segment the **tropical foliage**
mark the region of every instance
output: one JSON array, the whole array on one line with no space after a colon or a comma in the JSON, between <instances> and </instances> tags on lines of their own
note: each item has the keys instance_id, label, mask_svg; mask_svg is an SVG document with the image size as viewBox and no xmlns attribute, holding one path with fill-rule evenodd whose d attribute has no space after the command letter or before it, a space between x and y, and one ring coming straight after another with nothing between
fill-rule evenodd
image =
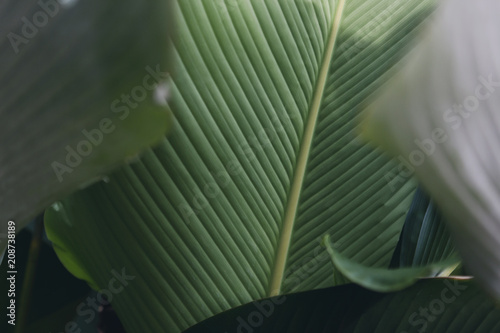
<instances>
[{"instance_id":1,"label":"tropical foliage","mask_svg":"<svg viewBox=\"0 0 500 333\"><path fill-rule=\"evenodd\" d=\"M358 139L359 114L375 92L402 66L436 5L434 1L352 0L178 0L169 8L161 0L142 5L125 2L119 5L92 3L98 9L91 31L119 31L121 38L99 35L96 42L81 48L99 49L98 64L76 55L76 49L66 56L103 71L96 81L107 85L93 88L92 82L75 83L81 92L74 97L64 90L52 98L59 103L63 121L73 126L53 129L46 147L58 152L44 157L43 167L64 157L66 146L78 146L81 132L89 123L99 127L104 117L123 130L112 141L104 136L89 157L60 184L49 177L39 178L51 190L33 194L40 201L22 213L6 210L8 217L25 221L53 198L61 198L45 211L46 232L64 267L110 299L127 332L240 332L313 332L328 331L355 332L422 331L456 332L455 328L480 327L485 333L500 329L499 311L471 281L442 277L460 273L459 260L442 215L401 164ZM60 28L66 20L94 17L79 3L61 14ZM156 140L169 127L168 134L125 165L109 173L112 166ZM143 100L130 100L144 85L146 74L156 81L156 88L148 90ZM32 112L53 106L52 99L27 107ZM95 183L66 197L69 192L93 177ZM70 101L89 99L93 103L72 108ZM173 20L170 38L161 17ZM25 188L20 186L10 200L21 200ZM458 311L469 313L473 320L463 323ZM54 75L53 83L63 87L65 82ZM81 93L88 90L99 94L99 99ZM125 12L134 20L123 25ZM35 46L22 54L32 58ZM170 64L164 52L170 49ZM98 47L105 44L109 54Z\"/></svg>"}]
</instances>

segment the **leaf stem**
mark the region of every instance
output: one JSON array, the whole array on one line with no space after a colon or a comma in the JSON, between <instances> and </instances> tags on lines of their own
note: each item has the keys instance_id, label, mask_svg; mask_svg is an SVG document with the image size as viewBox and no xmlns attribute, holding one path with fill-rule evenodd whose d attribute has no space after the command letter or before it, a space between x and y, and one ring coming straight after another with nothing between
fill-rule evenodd
<instances>
[{"instance_id":1,"label":"leaf stem","mask_svg":"<svg viewBox=\"0 0 500 333\"><path fill-rule=\"evenodd\" d=\"M18 322L16 326L16 333L20 333L24 332L27 325L28 316L30 308L31 295L35 279L36 269L41 246L43 234L43 215L39 215L35 221L35 227L33 237L31 241L30 246L27 264L26 263L25 275L22 287Z\"/></svg>"}]
</instances>

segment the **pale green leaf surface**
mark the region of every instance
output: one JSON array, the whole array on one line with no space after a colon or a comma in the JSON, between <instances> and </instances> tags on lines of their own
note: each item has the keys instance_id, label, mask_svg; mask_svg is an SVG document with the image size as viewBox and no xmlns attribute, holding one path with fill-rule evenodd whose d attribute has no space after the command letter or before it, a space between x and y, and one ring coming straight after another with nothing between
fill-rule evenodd
<instances>
[{"instance_id":1,"label":"pale green leaf surface","mask_svg":"<svg viewBox=\"0 0 500 333\"><path fill-rule=\"evenodd\" d=\"M366 1L226 1L180 0L176 9L177 37L174 42L176 71L172 77L170 106L176 118L171 133L159 146L144 153L140 160L113 173L107 182L101 182L64 200L46 213L48 232L69 253L74 254L100 288L105 288L112 276L111 269L124 269L135 277L122 292L113 296L113 304L129 332L179 331L226 309L274 294L332 285L332 269L327 255L320 245L321 237L329 233L344 255L368 266L387 266L398 236L415 187L409 178L391 188L383 176L396 166L376 151L359 143L354 134L355 119L360 105L372 91L384 81L390 70L407 51L405 47L415 36L417 29L432 7L432 2Z\"/></svg>"},{"instance_id":2,"label":"pale green leaf surface","mask_svg":"<svg viewBox=\"0 0 500 333\"><path fill-rule=\"evenodd\" d=\"M0 98L2 102L0 106L0 224L14 219L18 232L37 214L56 200L101 178L145 148L158 141L164 136L171 121L167 108L153 100L153 84L161 82L165 77L152 78L147 69L160 69L160 76L168 70L169 0L159 0L142 3L131 1L7 1L1 3L0 44ZM144 87L143 79L148 75L148 89ZM127 94L131 104L121 100Z\"/></svg>"}]
</instances>

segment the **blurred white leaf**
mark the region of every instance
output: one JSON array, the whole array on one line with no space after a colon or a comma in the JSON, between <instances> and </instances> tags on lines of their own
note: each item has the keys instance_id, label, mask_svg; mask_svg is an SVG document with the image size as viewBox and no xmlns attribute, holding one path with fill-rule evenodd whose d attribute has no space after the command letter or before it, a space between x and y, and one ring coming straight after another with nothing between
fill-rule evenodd
<instances>
[{"instance_id":1,"label":"blurred white leaf","mask_svg":"<svg viewBox=\"0 0 500 333\"><path fill-rule=\"evenodd\" d=\"M477 277L483 285L496 299L500 299L500 114L498 110L500 103L500 21L498 17L500 2L491 0L472 1L454 0L445 2L437 12L421 43L402 70L386 87L368 108L361 124L362 135L396 156L400 162L400 168L407 170L408 176L416 175L440 206L447 218L467 269Z\"/></svg>"}]
</instances>

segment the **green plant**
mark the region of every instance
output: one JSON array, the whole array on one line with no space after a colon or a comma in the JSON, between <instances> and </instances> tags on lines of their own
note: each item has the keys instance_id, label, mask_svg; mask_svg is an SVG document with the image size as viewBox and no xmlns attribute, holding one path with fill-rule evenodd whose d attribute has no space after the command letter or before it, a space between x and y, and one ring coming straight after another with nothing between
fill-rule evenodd
<instances>
[{"instance_id":1,"label":"green plant","mask_svg":"<svg viewBox=\"0 0 500 333\"><path fill-rule=\"evenodd\" d=\"M126 283L120 292L111 293L112 303L129 332L180 332L208 318L212 318L191 330L205 332L225 330L286 331L291 321L300 333L324 330L365 331L376 323L381 331L438 328L442 325L463 325L453 316L463 307L473 312L472 301L484 303L471 325L484 325L486 332L499 324L488 316L499 313L470 282L465 282L455 302L440 301L444 307L438 321L423 317L417 310L421 303L432 302L456 281L451 279L424 281L397 293L420 278L448 274L458 265L447 232L441 228L424 228L441 224L439 214L426 215L432 205L418 194L414 198L416 217L407 216L417 183L381 152L357 140L358 115L371 95L396 72L434 6L434 1L315 0L178 0L174 7L175 33L171 40L172 61L168 103L174 118L168 135L159 144L142 152L139 159L110 173L102 180L55 203L45 213L47 232L62 262L71 272L98 290L110 289L110 280L120 274ZM386 295L343 284L354 281L369 289L394 292ZM348 315L349 321L332 324L327 318ZM263 323L248 322L257 308ZM238 306L274 296L269 299L213 316ZM389 320L386 311L397 311L399 319ZM412 266L389 271L391 258L395 267Z\"/></svg>"}]
</instances>

